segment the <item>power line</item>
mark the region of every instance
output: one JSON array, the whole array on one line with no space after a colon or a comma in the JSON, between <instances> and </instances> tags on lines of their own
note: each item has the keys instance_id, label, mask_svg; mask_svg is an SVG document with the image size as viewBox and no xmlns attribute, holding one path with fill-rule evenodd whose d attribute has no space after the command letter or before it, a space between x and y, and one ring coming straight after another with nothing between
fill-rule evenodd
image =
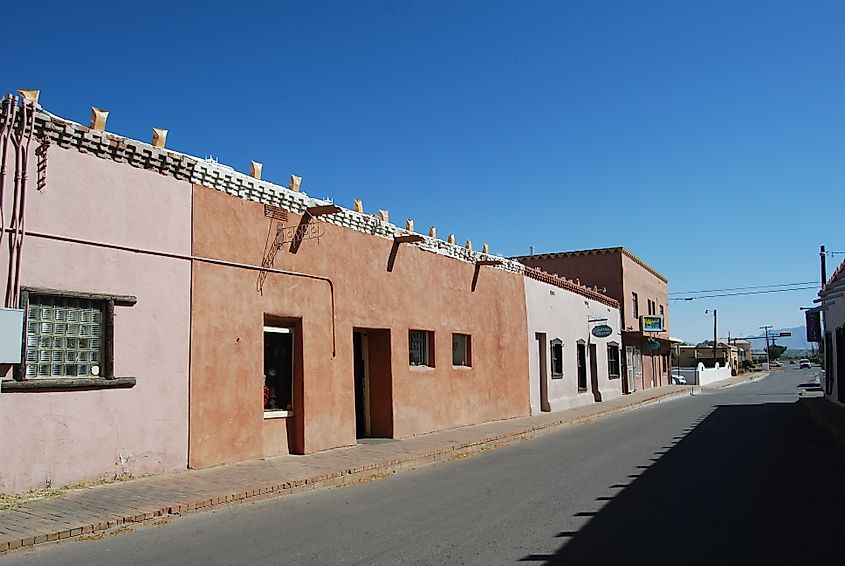
<instances>
[{"instance_id":1,"label":"power line","mask_svg":"<svg viewBox=\"0 0 845 566\"><path fill-rule=\"evenodd\" d=\"M814 281L807 282L803 282L779 284L761 285L742 287L703 290L697 291L684 291L670 292L669 295L685 294L686 295L713 292L717 292L741 290L760 289L779 287L788 287L801 285L804 286L818 284Z\"/></svg>"},{"instance_id":2,"label":"power line","mask_svg":"<svg viewBox=\"0 0 845 566\"><path fill-rule=\"evenodd\" d=\"M815 284L807 287L800 287L789 289L778 289L754 291L750 291L735 293L729 293L697 296L693 297L675 297L669 299L672 301L690 301L699 299L720 297L753 295L762 294L773 293L802 290L817 289L819 285Z\"/></svg>"}]
</instances>

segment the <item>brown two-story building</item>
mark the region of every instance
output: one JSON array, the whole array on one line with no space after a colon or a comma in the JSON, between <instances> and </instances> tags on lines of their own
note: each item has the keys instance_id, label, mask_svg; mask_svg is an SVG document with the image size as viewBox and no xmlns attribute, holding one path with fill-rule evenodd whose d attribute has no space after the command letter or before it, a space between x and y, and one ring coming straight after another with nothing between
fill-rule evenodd
<instances>
[{"instance_id":1,"label":"brown two-story building","mask_svg":"<svg viewBox=\"0 0 845 566\"><path fill-rule=\"evenodd\" d=\"M571 279L589 287L595 287L604 294L617 300L621 308L624 377L623 390L627 393L637 390L670 384L670 341L668 333L669 314L668 301L668 280L662 275L622 246L587 250L539 254L512 258L526 265L539 268L547 272Z\"/></svg>"}]
</instances>

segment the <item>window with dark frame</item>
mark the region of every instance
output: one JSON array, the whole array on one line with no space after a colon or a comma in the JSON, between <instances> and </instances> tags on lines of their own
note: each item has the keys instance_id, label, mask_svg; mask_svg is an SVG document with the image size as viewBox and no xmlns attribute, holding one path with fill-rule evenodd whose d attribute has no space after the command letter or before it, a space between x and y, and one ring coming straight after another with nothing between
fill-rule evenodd
<instances>
[{"instance_id":1,"label":"window with dark frame","mask_svg":"<svg viewBox=\"0 0 845 566\"><path fill-rule=\"evenodd\" d=\"M636 292L632 292L632 309L633 317L635 320L640 318L639 317L638 296Z\"/></svg>"},{"instance_id":2,"label":"window with dark frame","mask_svg":"<svg viewBox=\"0 0 845 566\"><path fill-rule=\"evenodd\" d=\"M462 366L469 367L472 365L471 358L471 336L464 334L452 334L452 341L453 366Z\"/></svg>"},{"instance_id":3,"label":"window with dark frame","mask_svg":"<svg viewBox=\"0 0 845 566\"><path fill-rule=\"evenodd\" d=\"M113 304L106 300L46 294L27 293L25 298L26 310L24 361L20 370L24 379L51 378L111 378L108 362L112 355L105 342L112 323Z\"/></svg>"},{"instance_id":4,"label":"window with dark frame","mask_svg":"<svg viewBox=\"0 0 845 566\"><path fill-rule=\"evenodd\" d=\"M434 367L434 333L430 331L418 330L409 330L409 365L414 366L421 366Z\"/></svg>"},{"instance_id":5,"label":"window with dark frame","mask_svg":"<svg viewBox=\"0 0 845 566\"><path fill-rule=\"evenodd\" d=\"M563 354L563 342L559 339L555 339L550 342L551 356L551 366L552 378L562 378L564 373Z\"/></svg>"},{"instance_id":6,"label":"window with dark frame","mask_svg":"<svg viewBox=\"0 0 845 566\"><path fill-rule=\"evenodd\" d=\"M609 344L607 347L608 369L608 375L609 379L620 378L620 372L619 349L617 345Z\"/></svg>"},{"instance_id":7,"label":"window with dark frame","mask_svg":"<svg viewBox=\"0 0 845 566\"><path fill-rule=\"evenodd\" d=\"M277 326L264 326L264 373L263 406L265 412L293 410L293 385L295 329L291 327Z\"/></svg>"},{"instance_id":8,"label":"window with dark frame","mask_svg":"<svg viewBox=\"0 0 845 566\"><path fill-rule=\"evenodd\" d=\"M661 305L659 305L659 312L660 316L664 316L664 307L661 303Z\"/></svg>"}]
</instances>

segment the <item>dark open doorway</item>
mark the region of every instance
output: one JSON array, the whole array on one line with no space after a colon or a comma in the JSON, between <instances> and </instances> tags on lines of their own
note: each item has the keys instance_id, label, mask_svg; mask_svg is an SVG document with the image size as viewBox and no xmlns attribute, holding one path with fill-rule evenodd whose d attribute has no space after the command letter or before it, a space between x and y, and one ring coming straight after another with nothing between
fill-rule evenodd
<instances>
[{"instance_id":1,"label":"dark open doorway","mask_svg":"<svg viewBox=\"0 0 845 566\"><path fill-rule=\"evenodd\" d=\"M597 365L597 349L596 344L590 344L589 348L590 368L590 377L592 392L594 396L594 400L597 402L603 401L599 387L599 381Z\"/></svg>"},{"instance_id":2,"label":"dark open doorway","mask_svg":"<svg viewBox=\"0 0 845 566\"><path fill-rule=\"evenodd\" d=\"M390 331L385 329L355 329L353 333L353 356L356 432L356 438L376 437L381 438L393 438L393 417Z\"/></svg>"},{"instance_id":3,"label":"dark open doorway","mask_svg":"<svg viewBox=\"0 0 845 566\"><path fill-rule=\"evenodd\" d=\"M579 393L587 391L587 370L586 349L586 345L582 342L577 343L577 385Z\"/></svg>"},{"instance_id":4,"label":"dark open doorway","mask_svg":"<svg viewBox=\"0 0 845 566\"><path fill-rule=\"evenodd\" d=\"M551 411L548 394L548 376L547 347L547 334L538 332L534 334L538 344L539 352L539 382L540 404L540 411L547 412Z\"/></svg>"}]
</instances>

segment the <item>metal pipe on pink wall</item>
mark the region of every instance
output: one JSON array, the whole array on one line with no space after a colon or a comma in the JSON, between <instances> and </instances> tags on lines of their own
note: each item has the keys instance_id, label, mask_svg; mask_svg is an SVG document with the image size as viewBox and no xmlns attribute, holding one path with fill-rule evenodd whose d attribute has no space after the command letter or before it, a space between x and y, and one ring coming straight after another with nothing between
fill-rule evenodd
<instances>
[{"instance_id":1,"label":"metal pipe on pink wall","mask_svg":"<svg viewBox=\"0 0 845 566\"><path fill-rule=\"evenodd\" d=\"M336 357L336 325L334 284L330 278L316 275L280 269L219 259L152 250L115 244L110 244L82 239L30 231L26 235L31 237L78 244L167 258L201 262L223 266L304 278L326 282L329 286L331 303L332 329L332 358ZM12 231L11 227L4 230Z\"/></svg>"},{"instance_id":2,"label":"metal pipe on pink wall","mask_svg":"<svg viewBox=\"0 0 845 566\"><path fill-rule=\"evenodd\" d=\"M20 274L26 215L26 201L27 191L29 150L34 129L35 103L33 103L28 120L26 110L27 104L24 100L22 118L21 135L23 147L21 153L21 166L20 207L18 213L19 232L16 239L16 247L13 285L11 291L10 306L19 307L19 301L21 281Z\"/></svg>"},{"instance_id":3,"label":"metal pipe on pink wall","mask_svg":"<svg viewBox=\"0 0 845 566\"><path fill-rule=\"evenodd\" d=\"M2 245L3 238L5 235L5 183L7 167L6 163L8 151L9 138L16 115L17 106L14 102L12 95L7 95L3 101L2 114L2 123L0 123L0 245Z\"/></svg>"}]
</instances>

